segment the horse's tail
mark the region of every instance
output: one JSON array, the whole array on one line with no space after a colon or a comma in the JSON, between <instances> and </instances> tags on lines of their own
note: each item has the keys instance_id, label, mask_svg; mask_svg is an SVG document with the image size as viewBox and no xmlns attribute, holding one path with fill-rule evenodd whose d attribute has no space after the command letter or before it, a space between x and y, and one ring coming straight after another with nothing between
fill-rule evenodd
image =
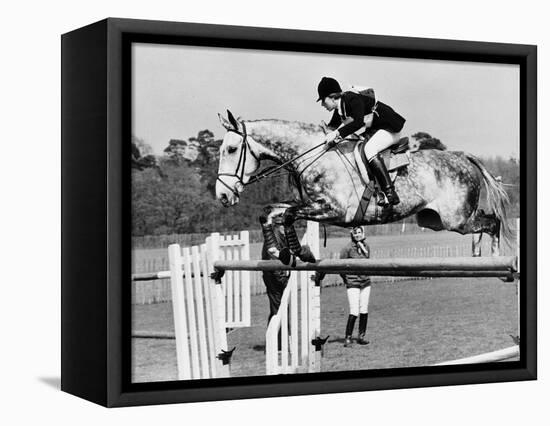
<instances>
[{"instance_id":1,"label":"horse's tail","mask_svg":"<svg viewBox=\"0 0 550 426\"><path fill-rule=\"evenodd\" d=\"M466 157L478 168L482 175L487 191L487 200L490 208L500 222L500 227L504 241L509 244L513 236L507 216L506 207L509 202L509 198L502 183L495 178L478 158L470 154L466 153Z\"/></svg>"}]
</instances>

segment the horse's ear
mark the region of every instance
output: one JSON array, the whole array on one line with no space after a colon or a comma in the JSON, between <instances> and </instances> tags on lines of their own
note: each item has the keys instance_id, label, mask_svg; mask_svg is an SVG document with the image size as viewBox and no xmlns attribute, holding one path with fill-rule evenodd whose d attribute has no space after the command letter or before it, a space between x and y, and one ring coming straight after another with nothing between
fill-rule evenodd
<instances>
[{"instance_id":1,"label":"horse's ear","mask_svg":"<svg viewBox=\"0 0 550 426\"><path fill-rule=\"evenodd\" d=\"M234 117L232 113L228 110L227 109L227 113L229 121L233 126L234 130L239 130L239 126L237 121Z\"/></svg>"},{"instance_id":2,"label":"horse's ear","mask_svg":"<svg viewBox=\"0 0 550 426\"><path fill-rule=\"evenodd\" d=\"M221 124L226 130L233 130L234 128L232 124L220 114L218 112L218 116Z\"/></svg>"}]
</instances>

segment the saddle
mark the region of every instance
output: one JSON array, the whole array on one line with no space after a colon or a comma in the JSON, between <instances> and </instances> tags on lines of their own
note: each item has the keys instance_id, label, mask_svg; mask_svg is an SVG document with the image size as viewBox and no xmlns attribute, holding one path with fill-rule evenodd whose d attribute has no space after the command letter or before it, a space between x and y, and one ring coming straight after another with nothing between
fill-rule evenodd
<instances>
[{"instance_id":1,"label":"saddle","mask_svg":"<svg viewBox=\"0 0 550 426\"><path fill-rule=\"evenodd\" d=\"M397 175L397 171L402 168L407 166L410 162L408 153L412 151L409 146L409 137L402 137L398 142L383 151L379 154L384 162L393 182ZM365 165L366 162L364 156L364 145L369 141L365 139L356 144L353 153L356 165L360 173L359 174L364 184L369 186L369 182L375 182L369 171Z\"/></svg>"},{"instance_id":2,"label":"saddle","mask_svg":"<svg viewBox=\"0 0 550 426\"><path fill-rule=\"evenodd\" d=\"M365 165L366 161L363 148L368 139L365 139L356 144L353 150L354 159L362 181L365 185L365 189L360 200L354 217L352 223L360 223L366 212L373 196L380 190L375 180ZM385 164L391 179L393 183L397 176L399 170L408 166L410 162L409 154L415 151L414 147L410 147L408 137L403 137L396 143L380 153L379 154ZM389 214L388 210L380 209L380 216L382 219L385 214Z\"/></svg>"}]
</instances>

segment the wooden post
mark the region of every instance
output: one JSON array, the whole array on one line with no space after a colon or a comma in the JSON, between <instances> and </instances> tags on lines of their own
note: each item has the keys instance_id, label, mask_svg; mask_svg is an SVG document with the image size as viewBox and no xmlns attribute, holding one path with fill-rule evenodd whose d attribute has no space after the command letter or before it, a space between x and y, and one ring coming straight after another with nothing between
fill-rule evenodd
<instances>
[{"instance_id":1,"label":"wooden post","mask_svg":"<svg viewBox=\"0 0 550 426\"><path fill-rule=\"evenodd\" d=\"M210 378L209 368L207 342L207 339L205 321L206 309L205 300L203 296L200 264L201 260L198 246L192 246L191 250L192 258L192 263L194 275L194 281L196 309L197 317L199 346L198 346L201 371L201 378Z\"/></svg>"},{"instance_id":2,"label":"wooden post","mask_svg":"<svg viewBox=\"0 0 550 426\"><path fill-rule=\"evenodd\" d=\"M300 271L293 274L299 274L300 288L300 299L301 303L300 310L300 328L301 342L300 349L301 353L300 360L300 365L304 372L307 372L309 368L309 364L308 360L310 355L310 348L309 317L309 283L310 285L309 274L307 271Z\"/></svg>"},{"instance_id":3,"label":"wooden post","mask_svg":"<svg viewBox=\"0 0 550 426\"><path fill-rule=\"evenodd\" d=\"M225 324L225 303L224 292L221 284L216 284L215 279L209 278L212 298L213 325L216 356L228 350L227 343L227 338ZM220 237L218 233L213 233L208 241L207 248L207 256L208 270L214 273L214 263L218 260L220 252ZM230 371L229 364L223 365L222 360L216 359L216 377L229 377Z\"/></svg>"},{"instance_id":4,"label":"wooden post","mask_svg":"<svg viewBox=\"0 0 550 426\"><path fill-rule=\"evenodd\" d=\"M250 327L251 323L251 300L250 281L252 272L248 271L243 271L240 278L241 284L241 301L242 315L241 319L243 327ZM243 245L241 249L241 259L250 260L250 242L249 231L241 231L240 238L243 241Z\"/></svg>"},{"instance_id":5,"label":"wooden post","mask_svg":"<svg viewBox=\"0 0 550 426\"><path fill-rule=\"evenodd\" d=\"M225 317L226 325L233 322L233 315L234 307L233 303L234 297L234 292L233 279L234 271L227 271L224 275L225 283L225 291L226 313ZM230 263L233 259L233 245L229 245L223 248L223 252L225 253L225 259ZM232 242L232 236L226 236L225 239L226 242Z\"/></svg>"},{"instance_id":6,"label":"wooden post","mask_svg":"<svg viewBox=\"0 0 550 426\"><path fill-rule=\"evenodd\" d=\"M517 270L519 274L520 272L521 263L520 254L520 218L516 218L516 246L517 266ZM520 336L520 305L521 307L520 300L520 283L521 275L518 276L520 277L516 282L517 304L518 327L517 329L518 339Z\"/></svg>"},{"instance_id":7,"label":"wooden post","mask_svg":"<svg viewBox=\"0 0 550 426\"><path fill-rule=\"evenodd\" d=\"M195 299L194 294L192 274L190 273L191 269L191 256L189 247L184 247L182 250L182 255L185 274L186 305L188 316L188 329L191 357L191 363L192 369L191 373L193 379L199 379L200 375L199 352L197 334L197 328L194 303Z\"/></svg>"},{"instance_id":8,"label":"wooden post","mask_svg":"<svg viewBox=\"0 0 550 426\"><path fill-rule=\"evenodd\" d=\"M308 309L309 323L309 333L308 346L310 351L308 372L319 372L321 369L321 352L316 350L315 346L311 342L320 336L321 320L321 314L320 309L321 305L320 298L320 286L316 286L314 279L312 277L313 274L309 274L308 284L309 292L309 305ZM319 224L316 222L307 222L306 239L315 258L320 259L319 234Z\"/></svg>"},{"instance_id":9,"label":"wooden post","mask_svg":"<svg viewBox=\"0 0 550 426\"><path fill-rule=\"evenodd\" d=\"M172 298L174 322L176 341L177 367L178 371L178 380L182 380L191 379L191 368L188 341L188 331L186 314L182 267L181 250L179 244L172 244L168 248L170 265Z\"/></svg>"},{"instance_id":10,"label":"wooden post","mask_svg":"<svg viewBox=\"0 0 550 426\"><path fill-rule=\"evenodd\" d=\"M298 336L298 293L297 289L298 285L298 272L292 273L288 283L290 287L290 307L289 311L290 323L290 353L291 357L290 362L292 372L297 372L299 363Z\"/></svg>"},{"instance_id":11,"label":"wooden post","mask_svg":"<svg viewBox=\"0 0 550 426\"><path fill-rule=\"evenodd\" d=\"M207 340L208 344L209 364L210 377L216 377L216 358L214 328L215 324L214 320L212 303L213 297L209 275L209 268L207 260L207 247L210 237L206 237L206 243L201 246L200 255L201 253L201 263L202 277L205 300L206 322Z\"/></svg>"}]
</instances>

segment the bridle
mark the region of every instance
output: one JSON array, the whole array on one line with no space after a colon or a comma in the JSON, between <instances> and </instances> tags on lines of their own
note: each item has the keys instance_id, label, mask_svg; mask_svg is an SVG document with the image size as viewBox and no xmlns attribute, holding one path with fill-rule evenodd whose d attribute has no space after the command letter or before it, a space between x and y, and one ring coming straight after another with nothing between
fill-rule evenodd
<instances>
[{"instance_id":1,"label":"bridle","mask_svg":"<svg viewBox=\"0 0 550 426\"><path fill-rule=\"evenodd\" d=\"M307 154L325 145L324 141L285 162L282 163L275 167L270 168L259 175L254 175L246 184L243 180L245 172L245 168L247 155L248 151L260 164L261 159L254 152L251 148L247 138L248 136L244 122L242 122L243 132L241 132L235 129L228 129L229 132L235 133L242 137L242 147L237 166L234 173L218 173L217 180L221 183L237 197L239 197L245 186L259 181L272 175L282 169L287 168L290 164L306 155ZM222 176L228 176L238 178L234 188L230 186L219 177ZM326 147L316 158L307 165L306 168L312 164L328 151Z\"/></svg>"},{"instance_id":2,"label":"bridle","mask_svg":"<svg viewBox=\"0 0 550 426\"><path fill-rule=\"evenodd\" d=\"M248 137L245 124L242 122L243 132L240 132L235 129L228 129L229 132L235 133L242 137L241 145L242 145L240 156L234 173L218 173L217 180L223 184L227 188L237 197L239 197L239 193L242 192L247 184L243 180L245 172L247 153L249 152L259 163L260 159L251 148L247 138ZM228 176L238 178L234 188L230 186L219 177L222 176Z\"/></svg>"}]
</instances>

